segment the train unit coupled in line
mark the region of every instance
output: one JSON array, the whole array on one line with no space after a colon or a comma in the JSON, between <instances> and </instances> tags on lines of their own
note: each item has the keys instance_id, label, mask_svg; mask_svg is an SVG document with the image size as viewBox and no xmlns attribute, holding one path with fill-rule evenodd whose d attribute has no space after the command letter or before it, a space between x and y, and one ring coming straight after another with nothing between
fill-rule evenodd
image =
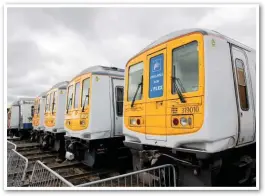
<instances>
[{"instance_id":1,"label":"train unit coupled in line","mask_svg":"<svg viewBox=\"0 0 265 196\"><path fill-rule=\"evenodd\" d=\"M59 152L59 157L57 158L64 159L65 153L65 146L64 137L65 133L64 126L64 119L63 117L65 112L66 96L66 91L68 83L68 81L65 81L58 83L51 88L46 94L46 100L44 118L44 123L45 129L42 141L42 147L48 149L48 148L55 151Z\"/></svg>"},{"instance_id":2,"label":"train unit coupled in line","mask_svg":"<svg viewBox=\"0 0 265 196\"><path fill-rule=\"evenodd\" d=\"M31 138L29 139L33 142L38 141L36 142L42 143L42 141L41 141L43 137L45 127L44 124L44 111L46 100L46 92L44 92L39 95L39 96L35 98L34 104L33 119L32 118L33 129L31 133Z\"/></svg>"},{"instance_id":3,"label":"train unit coupled in line","mask_svg":"<svg viewBox=\"0 0 265 196\"><path fill-rule=\"evenodd\" d=\"M122 133L123 121L123 99L124 77L124 70L114 67L94 66L86 69L70 81L67 92L67 101L64 126L66 131L65 139L66 147L66 159L71 160L76 159L91 167L97 167L103 164L111 165L111 163L116 163L123 166L130 156L130 150L123 145L124 137Z\"/></svg>"},{"instance_id":4,"label":"train unit coupled in line","mask_svg":"<svg viewBox=\"0 0 265 196\"><path fill-rule=\"evenodd\" d=\"M178 177L177 181L179 186L206 186L237 185L246 183L253 179L255 168L256 146L256 118L255 114L256 82L255 63L256 53L253 49L214 31L202 29L186 29L169 34L157 40L148 46L128 61L125 72L124 115L124 124L123 133L125 137L125 145L131 148L133 156L133 166L135 170L148 166L153 166L172 163L176 166Z\"/></svg>"},{"instance_id":5,"label":"train unit coupled in line","mask_svg":"<svg viewBox=\"0 0 265 196\"><path fill-rule=\"evenodd\" d=\"M10 109L8 128L7 133L11 138L15 136L20 138L21 139L30 135L30 131L32 130L32 109L34 102L34 98L19 98L18 100L13 102Z\"/></svg>"}]
</instances>

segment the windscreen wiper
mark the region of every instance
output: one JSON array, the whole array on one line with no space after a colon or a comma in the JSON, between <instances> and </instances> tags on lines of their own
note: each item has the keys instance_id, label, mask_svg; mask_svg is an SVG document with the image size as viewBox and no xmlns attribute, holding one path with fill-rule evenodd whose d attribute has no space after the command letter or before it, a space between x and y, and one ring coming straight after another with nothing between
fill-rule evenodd
<instances>
[{"instance_id":1,"label":"windscreen wiper","mask_svg":"<svg viewBox=\"0 0 265 196\"><path fill-rule=\"evenodd\" d=\"M133 107L136 97L141 86L141 94L142 92L143 78L143 77L142 75L141 81L138 85L138 86L134 95L131 105L131 107Z\"/></svg>"},{"instance_id":2,"label":"windscreen wiper","mask_svg":"<svg viewBox=\"0 0 265 196\"><path fill-rule=\"evenodd\" d=\"M173 71L172 82L174 90L174 92L176 91L179 97L181 102L184 103L186 103L186 100L185 100L179 87L178 84L180 85L179 83L180 79L173 76L175 76L175 67L174 65ZM185 89L183 88L183 84L182 87L185 93ZM177 79L178 83L177 85L176 81Z\"/></svg>"},{"instance_id":3,"label":"windscreen wiper","mask_svg":"<svg viewBox=\"0 0 265 196\"><path fill-rule=\"evenodd\" d=\"M89 94L88 93L85 97L84 103L82 107L82 112L84 112L85 102L86 104L86 99L89 98Z\"/></svg>"},{"instance_id":4,"label":"windscreen wiper","mask_svg":"<svg viewBox=\"0 0 265 196\"><path fill-rule=\"evenodd\" d=\"M66 113L68 113L70 103L70 101L72 105L72 95L71 98L70 98L67 106L67 110Z\"/></svg>"}]
</instances>

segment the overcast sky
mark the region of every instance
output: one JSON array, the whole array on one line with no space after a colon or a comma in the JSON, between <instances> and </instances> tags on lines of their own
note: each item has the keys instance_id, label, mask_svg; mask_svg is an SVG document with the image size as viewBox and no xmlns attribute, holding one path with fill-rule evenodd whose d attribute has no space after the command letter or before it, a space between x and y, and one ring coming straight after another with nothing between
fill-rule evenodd
<instances>
[{"instance_id":1,"label":"overcast sky","mask_svg":"<svg viewBox=\"0 0 265 196\"><path fill-rule=\"evenodd\" d=\"M55 84L65 80L69 80L84 69L90 66L97 65L113 66L124 68L127 60L151 42L164 35L176 30L198 27L212 29L218 31L247 45L255 49L256 47L256 12L255 8L242 8L237 8L41 8L8 8L7 15L7 97L8 105L18 97L35 97Z\"/></svg>"}]
</instances>

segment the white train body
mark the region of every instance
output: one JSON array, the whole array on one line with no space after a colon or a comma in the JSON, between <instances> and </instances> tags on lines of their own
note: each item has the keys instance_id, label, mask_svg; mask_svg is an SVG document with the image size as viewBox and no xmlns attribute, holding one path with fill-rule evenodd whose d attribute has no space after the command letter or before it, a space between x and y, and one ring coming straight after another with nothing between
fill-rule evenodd
<instances>
[{"instance_id":1,"label":"white train body","mask_svg":"<svg viewBox=\"0 0 265 196\"><path fill-rule=\"evenodd\" d=\"M12 104L11 109L10 128L11 129L25 130L32 129L32 109L34 102L34 98L20 98Z\"/></svg>"},{"instance_id":2,"label":"white train body","mask_svg":"<svg viewBox=\"0 0 265 196\"><path fill-rule=\"evenodd\" d=\"M216 32L199 29L192 29L190 30L178 31L162 38L152 44L142 51L140 55L151 50L149 53L154 53L164 48L167 54L172 51L166 48L172 47L171 41L174 44L174 39L179 40L178 44L182 42L186 44L185 38L198 41L202 56L200 56L202 64L200 66L199 77L203 77L199 88L201 98L198 103L194 103L192 99L197 98L182 93L187 103L181 103L178 96L173 101L169 100L170 89L164 84L164 91L165 95L164 99L158 100L165 104L165 124L156 128L162 134L150 134L151 125L147 126L146 124L152 124L149 119L147 102L152 102L152 100L147 98L147 95L143 95L143 100L135 100L135 106L139 113L133 111L130 101L125 101L124 106L126 111L124 117L124 125L123 132L126 137L126 143L130 143L134 145L148 145L172 148L178 150L200 151L208 153L213 153L250 144L255 143L256 139L256 128L255 124L256 120L255 110L256 90L256 52L252 49ZM174 103L178 111L177 115L187 115L181 111L182 107L191 107L199 105L198 114L192 112L187 114L193 116L194 123L201 122L196 131L193 131L196 127L190 130L186 129L178 134L173 133L173 131L178 132L179 127L172 128L171 117L175 116L171 111L174 107ZM240 100L236 64L244 68L245 79L240 78L246 86L247 92L247 109L242 109ZM137 129L127 124L132 116L142 116L144 123L142 130ZM167 74L168 65L172 61L167 61L164 66L164 77L171 77L170 73ZM147 72L148 72L147 65L144 65L144 78L148 77ZM133 64L133 60L127 64ZM149 91L143 90L144 94ZM204 74L200 75L202 69ZM144 79L144 89L146 84ZM171 83L167 81L167 86ZM199 117L199 113L204 115Z\"/></svg>"},{"instance_id":3,"label":"white train body","mask_svg":"<svg viewBox=\"0 0 265 196\"><path fill-rule=\"evenodd\" d=\"M78 138L86 140L92 140L115 137L116 136L122 136L122 126L123 118L122 114L123 112L122 108L123 102L124 73L124 70L120 69L114 69L106 67L100 66L95 66L87 69L82 72L77 76L69 83L68 87L74 85L79 82L89 78L89 104L85 107L82 113L82 106L80 103L77 108L74 108L73 103L72 106L65 115L65 124L66 136L71 137ZM86 125L82 126L80 122L84 120Z\"/></svg>"}]
</instances>

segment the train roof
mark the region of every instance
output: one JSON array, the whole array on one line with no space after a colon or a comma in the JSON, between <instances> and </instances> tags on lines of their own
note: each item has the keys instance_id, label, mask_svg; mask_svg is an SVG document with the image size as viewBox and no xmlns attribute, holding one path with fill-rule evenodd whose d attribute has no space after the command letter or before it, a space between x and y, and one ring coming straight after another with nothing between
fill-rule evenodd
<instances>
[{"instance_id":1,"label":"train roof","mask_svg":"<svg viewBox=\"0 0 265 196\"><path fill-rule=\"evenodd\" d=\"M44 92L42 92L41 95L40 93L38 97L46 97L47 91L46 91Z\"/></svg>"},{"instance_id":2,"label":"train roof","mask_svg":"<svg viewBox=\"0 0 265 196\"><path fill-rule=\"evenodd\" d=\"M124 77L124 69L119 68L115 67L110 67L98 65L94 65L96 66L92 66L87 68L82 71L77 75L73 78L75 78L82 75L89 73L91 73L93 75L104 75L115 76L119 76Z\"/></svg>"},{"instance_id":3,"label":"train roof","mask_svg":"<svg viewBox=\"0 0 265 196\"><path fill-rule=\"evenodd\" d=\"M216 31L206 29L196 28L192 28L188 29L185 29L172 32L166 35L161 37L147 46L134 56L133 58L146 51L158 45L168 41L175 38L189 34L194 33L200 33L204 35L214 35L222 38L223 39L227 40L227 41L236 45L249 51L255 52L255 50L237 41L222 34Z\"/></svg>"},{"instance_id":4,"label":"train roof","mask_svg":"<svg viewBox=\"0 0 265 196\"><path fill-rule=\"evenodd\" d=\"M34 102L35 98L27 97L21 97L23 98L18 98L17 100L12 103L12 106L20 105L18 104L22 101L28 102L26 101L30 102Z\"/></svg>"},{"instance_id":5,"label":"train roof","mask_svg":"<svg viewBox=\"0 0 265 196\"><path fill-rule=\"evenodd\" d=\"M67 81L63 81L61 82L60 82L56 84L53 86L52 87L49 91L53 89L66 89L68 85L69 82ZM46 94L48 92L47 90Z\"/></svg>"}]
</instances>

